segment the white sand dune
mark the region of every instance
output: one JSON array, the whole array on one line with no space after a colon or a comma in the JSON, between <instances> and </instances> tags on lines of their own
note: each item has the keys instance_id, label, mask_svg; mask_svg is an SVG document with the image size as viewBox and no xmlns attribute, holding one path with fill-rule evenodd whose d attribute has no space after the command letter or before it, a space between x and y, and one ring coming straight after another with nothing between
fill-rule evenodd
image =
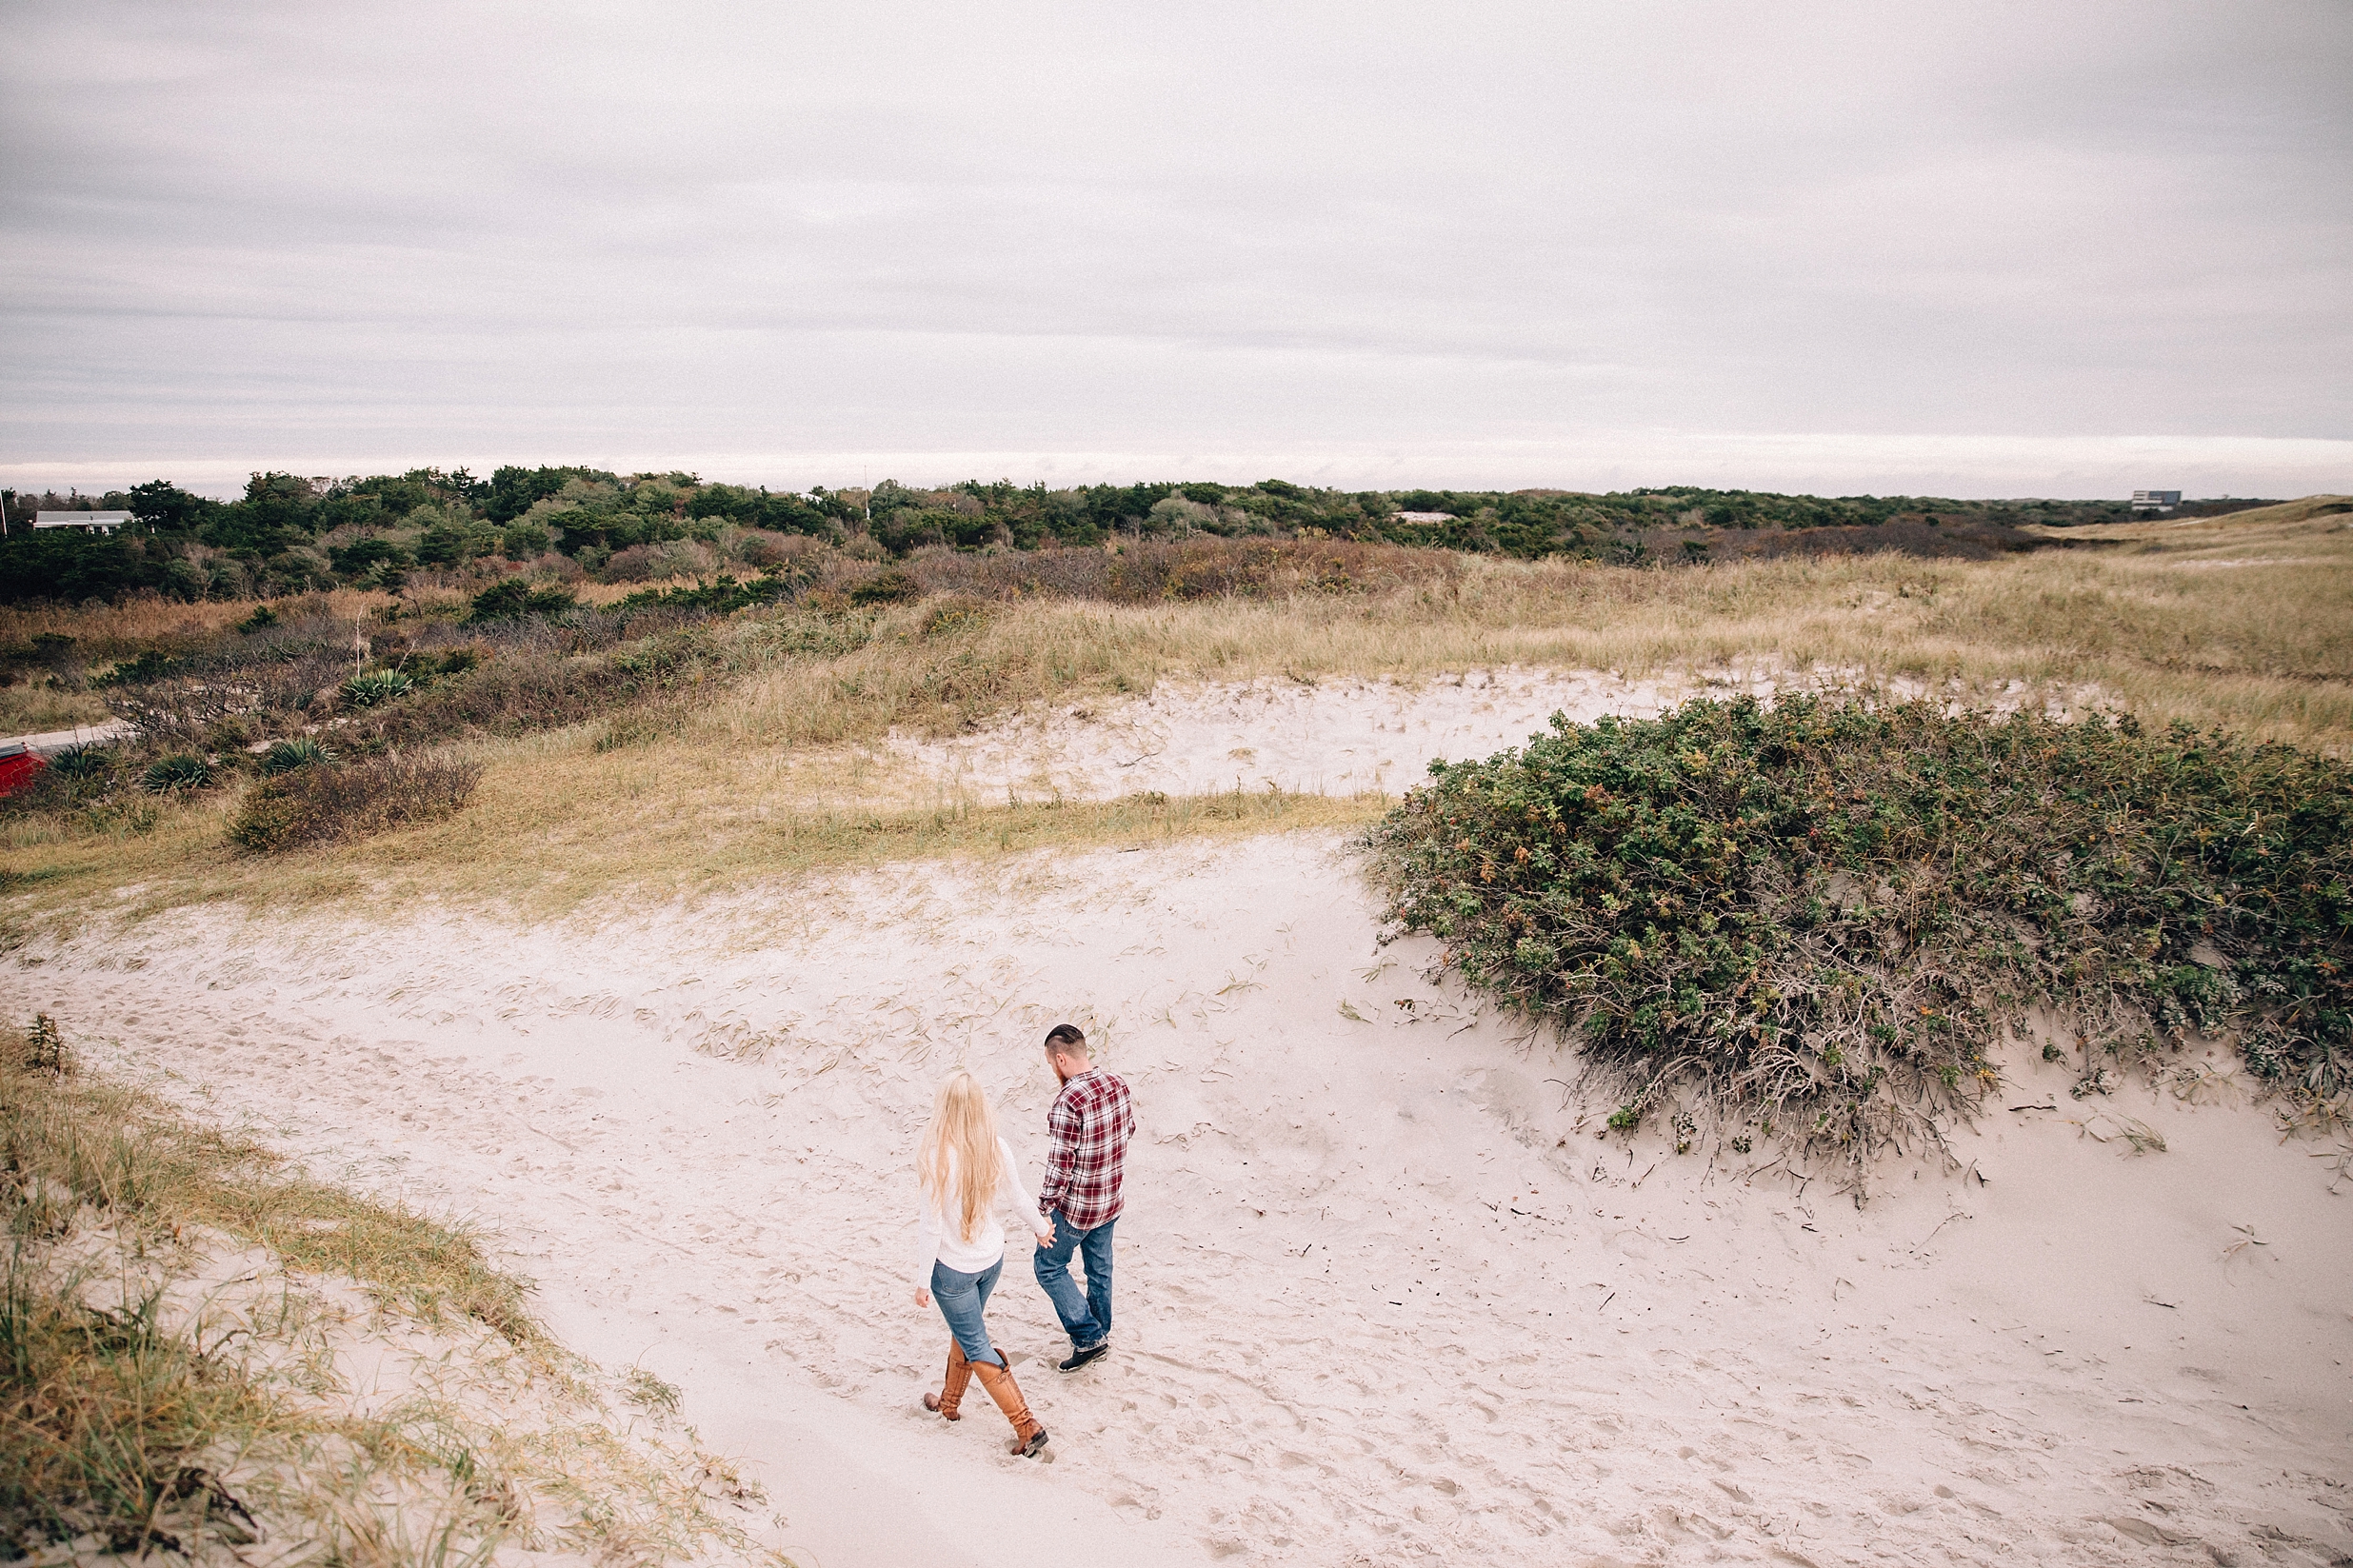
<instances>
[{"instance_id":1,"label":"white sand dune","mask_svg":"<svg viewBox=\"0 0 2353 1568\"><path fill-rule=\"evenodd\" d=\"M1502 665L1414 680L1351 677L1165 685L1145 695L1024 714L967 735L933 741L894 735L880 750L936 797L1104 799L1142 791L1192 795L1240 789L1347 796L1371 792L1400 793L1425 781L1430 760L1486 757L1545 731L1554 713L1584 724L1609 714L1648 717L1694 696L1773 695L1786 689L1835 687L1864 681L1865 671L1822 667L1796 673L1763 664L1635 679L1604 671ZM2098 686L2005 683L1999 690L1972 692L1906 677L1885 677L1875 685L1899 697L1936 695L1984 703L1998 710L2033 703L2059 716L2106 705Z\"/></svg>"},{"instance_id":2,"label":"white sand dune","mask_svg":"<svg viewBox=\"0 0 2353 1568\"><path fill-rule=\"evenodd\" d=\"M987 799L1057 792L1069 799L1104 798L1138 791L1193 794L1276 786L1287 792L1347 795L1375 791L1399 792L1424 781L1431 758L1481 757L1525 743L1556 711L1585 723L1608 713L1650 716L1697 692L1773 691L1770 677L1728 671L1635 681L1600 672L1503 666L1409 682L1351 677L1165 685L1145 696L1034 714L947 741L893 740L888 748L898 759L943 788Z\"/></svg>"},{"instance_id":3,"label":"white sand dune","mask_svg":"<svg viewBox=\"0 0 2353 1568\"><path fill-rule=\"evenodd\" d=\"M325 1173L478 1219L575 1348L678 1381L705 1442L743 1455L786 1516L777 1538L809 1564L1249 1563L2333 1563L2353 1550L2353 1191L2339 1149L2280 1140L2263 1110L2138 1088L2079 1104L2057 1069L2024 1061L1998 1111L1957 1141L1968 1172L1897 1169L1869 1204L1645 1142L1599 1141L1554 1053L1418 977L1426 947L1376 948L1374 904L1331 834L904 869L560 930L427 914L347 924L193 910L80 935L0 968L0 1005L50 1010L103 1063L148 1076L207 1116L250 1124ZM992 1320L1054 1441L1050 1466L1003 1457L1002 1423L984 1404L952 1427L916 1410L947 1341L904 1286L912 1141L940 1073L967 1062L1001 1096L1012 1137L1035 1160L1048 1091L1036 1041L1061 1017L1085 1022L1136 1091L1141 1125L1121 1243L1115 1356L1074 1379L1051 1370L1062 1342L1017 1241ZM2163 1134L2164 1153L2106 1137L2128 1115Z\"/></svg>"}]
</instances>

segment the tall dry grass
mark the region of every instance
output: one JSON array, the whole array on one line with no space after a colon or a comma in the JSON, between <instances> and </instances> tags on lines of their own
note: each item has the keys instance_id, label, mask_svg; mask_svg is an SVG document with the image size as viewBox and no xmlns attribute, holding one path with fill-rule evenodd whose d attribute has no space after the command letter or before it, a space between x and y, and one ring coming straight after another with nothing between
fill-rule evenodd
<instances>
[{"instance_id":1,"label":"tall dry grass","mask_svg":"<svg viewBox=\"0 0 2353 1568\"><path fill-rule=\"evenodd\" d=\"M1304 593L1280 599L1229 598L1138 607L1043 601L992 609L960 638L923 640L905 613L867 646L836 659L767 659L747 644L740 693L713 709L737 745L820 745L865 739L893 725L950 733L999 710L1077 695L1147 691L1164 680L1246 680L1284 675L1420 675L1509 665L1602 669L1627 675L1746 664L1939 683L1987 693L2014 682L2050 688L2093 685L2147 719L2225 724L2243 733L2341 752L2353 738L2353 534L2336 518L2228 530L2227 518L2161 535L2143 524L2070 531L2077 547L1989 562L1931 562L1886 556L1767 561L1669 570L1473 561L1446 584L1373 595Z\"/></svg>"},{"instance_id":2,"label":"tall dry grass","mask_svg":"<svg viewBox=\"0 0 2353 1568\"><path fill-rule=\"evenodd\" d=\"M2179 720L2342 755L2353 750L2353 520L2303 505L2225 518L2067 530L2067 548L1979 563L1874 557L1787 559L1661 570L1472 560L1439 580L1379 593L1313 591L1129 606L1050 599L919 604L828 617L803 607L738 618L691 634L693 678L651 706L562 730L465 744L454 755L487 764L477 802L461 819L259 867L236 863L222 844L229 804L221 795L162 804L134 821L14 820L4 830L16 898L0 918L70 914L102 889L137 888L110 908L153 908L193 901L430 896L549 909L629 888L678 893L847 861L989 852L1002 835L982 826L845 829L844 822L986 824L991 804L924 797L872 750L888 730L952 735L1037 705L1144 693L1161 683L1378 674L1408 680L1509 665L1650 673L1742 665L1924 685L1966 696L2097 693L2154 724ZM1372 802L1289 804L1267 827L1369 814ZM1187 808L1174 816L1180 831L1234 831L1231 822ZM1085 812L1052 820L1087 839Z\"/></svg>"},{"instance_id":3,"label":"tall dry grass","mask_svg":"<svg viewBox=\"0 0 2353 1568\"><path fill-rule=\"evenodd\" d=\"M74 637L79 650L97 662L150 648L192 645L215 637L249 617L261 602L249 600L181 602L144 592L113 604L95 604L79 607L49 605L0 606L0 645L27 643L42 633ZM304 605L325 605L343 621L354 620L363 610L378 621L399 600L381 591L341 588L302 597Z\"/></svg>"}]
</instances>

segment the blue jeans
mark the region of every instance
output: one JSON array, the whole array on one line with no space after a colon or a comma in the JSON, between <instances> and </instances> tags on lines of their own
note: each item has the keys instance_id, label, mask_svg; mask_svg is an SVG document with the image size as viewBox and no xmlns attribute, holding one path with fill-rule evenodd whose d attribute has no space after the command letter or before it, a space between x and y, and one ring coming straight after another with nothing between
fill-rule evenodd
<instances>
[{"instance_id":1,"label":"blue jeans","mask_svg":"<svg viewBox=\"0 0 2353 1568\"><path fill-rule=\"evenodd\" d=\"M1111 1325L1112 1235L1116 1218L1085 1232L1072 1227L1059 1209L1052 1216L1056 1232L1051 1246L1039 1246L1033 1254L1033 1269L1038 1281L1051 1301L1075 1349L1088 1349L1107 1340ZM1074 1251L1080 1258L1086 1278L1085 1293L1070 1277L1069 1266Z\"/></svg>"},{"instance_id":2,"label":"blue jeans","mask_svg":"<svg viewBox=\"0 0 2353 1568\"><path fill-rule=\"evenodd\" d=\"M929 1291L967 1360L1006 1366L1004 1357L990 1346L984 1320L987 1302L1002 1272L1003 1259L977 1274L961 1273L934 1260Z\"/></svg>"}]
</instances>

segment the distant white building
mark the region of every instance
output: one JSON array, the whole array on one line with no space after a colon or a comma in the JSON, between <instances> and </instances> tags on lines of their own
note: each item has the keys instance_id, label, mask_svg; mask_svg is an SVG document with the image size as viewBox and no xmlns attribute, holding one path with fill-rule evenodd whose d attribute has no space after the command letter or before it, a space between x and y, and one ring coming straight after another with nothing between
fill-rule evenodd
<instances>
[{"instance_id":1,"label":"distant white building","mask_svg":"<svg viewBox=\"0 0 2353 1568\"><path fill-rule=\"evenodd\" d=\"M2183 492L2176 490L2157 490L2140 489L2133 492L2131 509L2137 512L2168 512L2176 508L2181 501Z\"/></svg>"},{"instance_id":2,"label":"distant white building","mask_svg":"<svg viewBox=\"0 0 2353 1568\"><path fill-rule=\"evenodd\" d=\"M1433 524L1455 519L1453 514L1438 511L1401 511L1394 514L1398 521L1415 524Z\"/></svg>"},{"instance_id":3,"label":"distant white building","mask_svg":"<svg viewBox=\"0 0 2353 1568\"><path fill-rule=\"evenodd\" d=\"M88 511L70 510L55 511L44 510L37 513L34 525L36 528L76 527L109 533L130 523L133 515L128 511Z\"/></svg>"}]
</instances>

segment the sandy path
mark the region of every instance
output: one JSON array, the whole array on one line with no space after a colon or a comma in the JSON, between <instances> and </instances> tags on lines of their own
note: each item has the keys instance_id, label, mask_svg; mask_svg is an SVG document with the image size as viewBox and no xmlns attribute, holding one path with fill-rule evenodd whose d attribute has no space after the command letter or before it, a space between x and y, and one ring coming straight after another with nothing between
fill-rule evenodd
<instances>
[{"instance_id":1,"label":"sandy path","mask_svg":"<svg viewBox=\"0 0 2353 1568\"><path fill-rule=\"evenodd\" d=\"M2353 1548L2353 1187L2256 1112L2139 1091L2085 1108L2037 1062L1990 1121L1960 1141L1976 1176L1904 1175L1868 1206L1576 1130L1553 1061L1416 978L1418 953L1374 948L1372 905L1327 835L963 868L919 866L578 931L425 918L351 928L192 911L25 956L0 969L0 1003L53 1011L100 1056L362 1183L480 1217L577 1346L683 1382L688 1418L765 1471L810 1562L1028 1562L1068 1530L1110 1559L1279 1562L2332 1562ZM1038 1363L1061 1343L1018 1242L993 1319L1056 1442L1050 1468L1001 1458L993 1416L949 1427L914 1411L945 1336L906 1300L907 1157L939 1072L967 1062L1001 1095L1017 1145L1034 1160L1048 1093L1034 1041L1059 1016L1086 1022L1137 1091L1142 1125L1121 1244L1116 1356L1073 1379ZM2134 1157L2069 1122L2136 1115L2168 1139L2168 1152ZM987 1516L952 1554L938 1545L972 1509Z\"/></svg>"},{"instance_id":2,"label":"sandy path","mask_svg":"<svg viewBox=\"0 0 2353 1568\"><path fill-rule=\"evenodd\" d=\"M45 757L78 745L106 744L128 736L133 731L126 721L114 720L92 725L78 726L70 729L30 733L0 738L0 749L21 745Z\"/></svg>"}]
</instances>

